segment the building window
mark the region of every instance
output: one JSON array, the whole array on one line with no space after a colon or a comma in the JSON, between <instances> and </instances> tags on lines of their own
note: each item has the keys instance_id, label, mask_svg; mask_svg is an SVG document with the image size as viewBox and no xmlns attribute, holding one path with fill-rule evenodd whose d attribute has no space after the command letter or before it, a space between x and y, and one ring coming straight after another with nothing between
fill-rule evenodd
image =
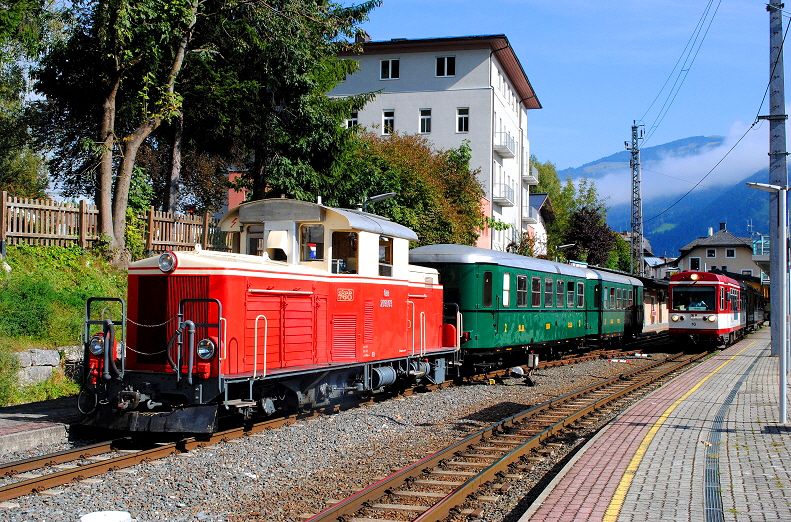
<instances>
[{"instance_id":1,"label":"building window","mask_svg":"<svg viewBox=\"0 0 791 522\"><path fill-rule=\"evenodd\" d=\"M527 307L527 275L517 275L517 307Z\"/></svg>"},{"instance_id":2,"label":"building window","mask_svg":"<svg viewBox=\"0 0 791 522\"><path fill-rule=\"evenodd\" d=\"M437 57L436 62L436 76L441 77L455 76L455 56L449 56L447 57Z\"/></svg>"},{"instance_id":3,"label":"building window","mask_svg":"<svg viewBox=\"0 0 791 522\"><path fill-rule=\"evenodd\" d=\"M390 59L388 60L381 60L381 70L380 79L385 80L396 79L400 78L400 59Z\"/></svg>"},{"instance_id":4,"label":"building window","mask_svg":"<svg viewBox=\"0 0 791 522\"><path fill-rule=\"evenodd\" d=\"M723 272L727 272L727 267L728 266L724 265L722 266L721 266L720 270Z\"/></svg>"},{"instance_id":5,"label":"building window","mask_svg":"<svg viewBox=\"0 0 791 522\"><path fill-rule=\"evenodd\" d=\"M469 108L457 108L457 132L469 132Z\"/></svg>"},{"instance_id":6,"label":"building window","mask_svg":"<svg viewBox=\"0 0 791 522\"><path fill-rule=\"evenodd\" d=\"M382 133L385 135L390 135L394 130L394 110L384 110L383 113L383 120Z\"/></svg>"},{"instance_id":7,"label":"building window","mask_svg":"<svg viewBox=\"0 0 791 522\"><path fill-rule=\"evenodd\" d=\"M700 259L699 257L691 257L689 260L689 269L693 271L699 271L701 266Z\"/></svg>"},{"instance_id":8,"label":"building window","mask_svg":"<svg viewBox=\"0 0 791 522\"><path fill-rule=\"evenodd\" d=\"M301 232L301 261L319 261L324 259L324 225L302 225L300 230Z\"/></svg>"},{"instance_id":9,"label":"building window","mask_svg":"<svg viewBox=\"0 0 791 522\"><path fill-rule=\"evenodd\" d=\"M707 249L706 252L706 257L709 258L716 258L716 249Z\"/></svg>"},{"instance_id":10,"label":"building window","mask_svg":"<svg viewBox=\"0 0 791 522\"><path fill-rule=\"evenodd\" d=\"M726 258L735 258L735 249L726 249Z\"/></svg>"},{"instance_id":11,"label":"building window","mask_svg":"<svg viewBox=\"0 0 791 522\"><path fill-rule=\"evenodd\" d=\"M745 269L741 270L741 272L742 275L752 276L753 275L753 271L750 269Z\"/></svg>"},{"instance_id":12,"label":"building window","mask_svg":"<svg viewBox=\"0 0 791 522\"><path fill-rule=\"evenodd\" d=\"M358 125L358 113L359 112L355 111L351 112L350 116L351 117L346 120L346 124L347 128L352 128Z\"/></svg>"},{"instance_id":13,"label":"building window","mask_svg":"<svg viewBox=\"0 0 791 522\"><path fill-rule=\"evenodd\" d=\"M532 301L531 306L534 307L541 307L541 277L532 277L531 297Z\"/></svg>"},{"instance_id":14,"label":"building window","mask_svg":"<svg viewBox=\"0 0 791 522\"><path fill-rule=\"evenodd\" d=\"M431 133L431 109L420 109L420 133Z\"/></svg>"}]
</instances>

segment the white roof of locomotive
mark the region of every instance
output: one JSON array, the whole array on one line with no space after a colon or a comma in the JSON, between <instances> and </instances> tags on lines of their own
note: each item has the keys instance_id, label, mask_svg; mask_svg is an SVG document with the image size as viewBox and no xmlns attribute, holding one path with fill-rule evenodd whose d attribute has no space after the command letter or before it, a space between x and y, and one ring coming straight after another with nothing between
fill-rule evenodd
<instances>
[{"instance_id":1,"label":"white roof of locomotive","mask_svg":"<svg viewBox=\"0 0 791 522\"><path fill-rule=\"evenodd\" d=\"M416 233L410 229L380 216L356 210L330 207L309 202L290 199L280 199L272 198L244 203L230 210L223 218L220 223L221 230L228 232L240 230L241 225L260 224L270 221L281 222L325 222L328 211L340 217L348 224L348 229L362 231L414 241L418 240Z\"/></svg>"}]
</instances>

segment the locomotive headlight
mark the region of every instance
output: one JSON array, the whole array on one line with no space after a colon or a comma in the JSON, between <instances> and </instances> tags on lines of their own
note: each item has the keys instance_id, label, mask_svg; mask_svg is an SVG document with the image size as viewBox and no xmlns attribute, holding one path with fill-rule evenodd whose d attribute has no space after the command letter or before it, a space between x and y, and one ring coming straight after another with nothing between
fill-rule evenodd
<instances>
[{"instance_id":1,"label":"locomotive headlight","mask_svg":"<svg viewBox=\"0 0 791 522\"><path fill-rule=\"evenodd\" d=\"M683 318L679 315L673 315L672 314L671 319L673 322L677 322L681 320Z\"/></svg>"},{"instance_id":2,"label":"locomotive headlight","mask_svg":"<svg viewBox=\"0 0 791 522\"><path fill-rule=\"evenodd\" d=\"M196 349L199 358L204 359L210 359L214 355L216 348L214 341L208 338L205 338L198 343Z\"/></svg>"},{"instance_id":3,"label":"locomotive headlight","mask_svg":"<svg viewBox=\"0 0 791 522\"><path fill-rule=\"evenodd\" d=\"M98 356L102 355L104 352L104 339L101 337L93 337L89 344L89 350L93 355Z\"/></svg>"},{"instance_id":4,"label":"locomotive headlight","mask_svg":"<svg viewBox=\"0 0 791 522\"><path fill-rule=\"evenodd\" d=\"M173 252L167 252L162 254L161 254L158 260L158 264L161 271L166 273L172 271L176 268L177 264L177 258Z\"/></svg>"},{"instance_id":5,"label":"locomotive headlight","mask_svg":"<svg viewBox=\"0 0 791 522\"><path fill-rule=\"evenodd\" d=\"M716 315L709 315L707 318L708 321L711 322L715 322L717 318Z\"/></svg>"}]
</instances>

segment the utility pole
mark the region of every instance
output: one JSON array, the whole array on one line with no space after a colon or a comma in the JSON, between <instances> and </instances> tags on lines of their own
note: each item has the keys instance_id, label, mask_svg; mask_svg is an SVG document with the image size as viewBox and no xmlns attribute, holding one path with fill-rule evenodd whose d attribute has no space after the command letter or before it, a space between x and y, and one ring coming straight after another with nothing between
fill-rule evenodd
<instances>
[{"instance_id":1,"label":"utility pole","mask_svg":"<svg viewBox=\"0 0 791 522\"><path fill-rule=\"evenodd\" d=\"M632 139L631 144L625 141L625 148L631 152L630 166L632 171L632 193L631 206L632 210L631 227L631 272L640 276L644 276L644 256L642 247L644 238L641 193L640 141L643 137L642 125L637 125L635 121L632 127Z\"/></svg>"}]
</instances>

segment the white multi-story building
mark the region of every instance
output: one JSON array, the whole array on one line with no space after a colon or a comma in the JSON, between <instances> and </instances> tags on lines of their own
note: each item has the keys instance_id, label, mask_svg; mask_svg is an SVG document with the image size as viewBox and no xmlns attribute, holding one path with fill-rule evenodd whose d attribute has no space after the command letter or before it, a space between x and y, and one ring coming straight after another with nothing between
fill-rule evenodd
<instances>
[{"instance_id":1,"label":"white multi-story building","mask_svg":"<svg viewBox=\"0 0 791 522\"><path fill-rule=\"evenodd\" d=\"M512 47L504 35L421 39L395 39L388 41L371 41L363 43L363 55L354 55L361 68L330 92L331 97L379 91L377 98L351 117L348 123L361 125L385 135L392 132L425 134L439 149L457 148L467 139L471 147L471 169L480 168L479 180L485 191L484 213L491 218L511 225L507 230L484 230L477 245L503 250L515 234L525 232L532 234L533 217L529 203L529 186L537 184L537 172L529 166L528 110L542 108Z\"/></svg>"}]
</instances>

